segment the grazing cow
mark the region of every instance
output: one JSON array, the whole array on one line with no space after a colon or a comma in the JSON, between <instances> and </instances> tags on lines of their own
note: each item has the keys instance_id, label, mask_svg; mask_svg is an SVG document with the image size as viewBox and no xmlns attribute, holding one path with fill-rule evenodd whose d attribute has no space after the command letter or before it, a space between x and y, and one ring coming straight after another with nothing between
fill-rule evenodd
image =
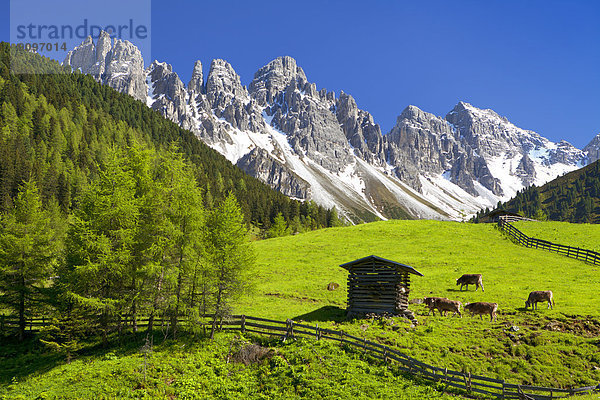
<instances>
[{"instance_id":1,"label":"grazing cow","mask_svg":"<svg viewBox=\"0 0 600 400\"><path fill-rule=\"evenodd\" d=\"M484 289L482 281L482 275L480 274L463 274L461 277L456 280L456 285L461 285L460 291L461 290L462 290L465 285L467 286L467 291L468 289L468 285L471 284L475 284L476 286L476 292L480 285L482 289L483 292L485 290Z\"/></svg>"},{"instance_id":2,"label":"grazing cow","mask_svg":"<svg viewBox=\"0 0 600 400\"><path fill-rule=\"evenodd\" d=\"M435 308L437 308L441 316L443 311L444 317L448 311L453 312L453 316L457 314L462 318L461 311L460 313L461 302L454 300L450 300L446 298L442 298L435 301Z\"/></svg>"},{"instance_id":3,"label":"grazing cow","mask_svg":"<svg viewBox=\"0 0 600 400\"><path fill-rule=\"evenodd\" d=\"M490 314L490 321L496 320L497 303L481 302L476 302L474 303L467 303L464 305L464 309L470 311L472 318L476 314L480 315L480 320L484 314Z\"/></svg>"},{"instance_id":4,"label":"grazing cow","mask_svg":"<svg viewBox=\"0 0 600 400\"><path fill-rule=\"evenodd\" d=\"M527 309L530 305L532 309L537 309L537 303L545 301L547 302L549 308L553 309L554 302L553 295L552 291L534 291L530 292L529 296L525 303Z\"/></svg>"},{"instance_id":5,"label":"grazing cow","mask_svg":"<svg viewBox=\"0 0 600 400\"><path fill-rule=\"evenodd\" d=\"M449 311L453 312L453 316L457 314L462 317L460 310L461 302L438 297L428 297L424 299L424 303L426 304L429 309L428 316L432 311L435 316L435 309L439 310L440 316L445 315Z\"/></svg>"},{"instance_id":6,"label":"grazing cow","mask_svg":"<svg viewBox=\"0 0 600 400\"><path fill-rule=\"evenodd\" d=\"M431 315L432 310L435 317L436 301L443 298L437 297L427 297L423 299L425 304L429 309L429 311L427 315ZM441 316L441 311L440 314Z\"/></svg>"}]
</instances>

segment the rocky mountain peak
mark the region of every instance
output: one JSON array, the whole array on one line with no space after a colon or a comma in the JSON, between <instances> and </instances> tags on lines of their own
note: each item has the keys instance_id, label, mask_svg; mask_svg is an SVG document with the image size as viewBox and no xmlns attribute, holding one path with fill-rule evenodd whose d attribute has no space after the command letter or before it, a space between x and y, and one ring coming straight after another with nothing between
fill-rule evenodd
<instances>
[{"instance_id":1,"label":"rocky mountain peak","mask_svg":"<svg viewBox=\"0 0 600 400\"><path fill-rule=\"evenodd\" d=\"M227 61L220 59L214 59L211 63L211 65L206 84L206 95L208 100L214 109L221 111L235 98L243 103L248 103L249 97L246 88L242 86L240 78L231 65Z\"/></svg>"},{"instance_id":2,"label":"rocky mountain peak","mask_svg":"<svg viewBox=\"0 0 600 400\"><path fill-rule=\"evenodd\" d=\"M583 149L583 151L587 153L588 161L590 163L597 161L600 157L600 134L597 134Z\"/></svg>"},{"instance_id":3,"label":"rocky mountain peak","mask_svg":"<svg viewBox=\"0 0 600 400\"><path fill-rule=\"evenodd\" d=\"M96 52L96 63L103 63L107 55L112 47L112 41L109 34L106 32L102 31L97 41Z\"/></svg>"},{"instance_id":4,"label":"rocky mountain peak","mask_svg":"<svg viewBox=\"0 0 600 400\"><path fill-rule=\"evenodd\" d=\"M204 85L203 80L203 75L202 64L200 60L197 60L194 65L194 66L191 78L187 86L188 91L196 93L202 93Z\"/></svg>"},{"instance_id":5,"label":"rocky mountain peak","mask_svg":"<svg viewBox=\"0 0 600 400\"><path fill-rule=\"evenodd\" d=\"M144 77L144 62L140 50L134 45L128 41L115 39L113 44L108 33L102 31L95 45L90 35L78 46L67 54L63 64L71 67L75 70L79 69L84 73L92 75L96 80L117 90L131 95L140 100L144 101L147 93L147 88Z\"/></svg>"},{"instance_id":6,"label":"rocky mountain peak","mask_svg":"<svg viewBox=\"0 0 600 400\"><path fill-rule=\"evenodd\" d=\"M277 93L285 89L294 80L297 87L303 89L307 81L306 76L302 68L298 66L294 58L287 56L277 58L258 70L249 86L249 92L259 105L264 106L273 101Z\"/></svg>"},{"instance_id":7,"label":"rocky mountain peak","mask_svg":"<svg viewBox=\"0 0 600 400\"><path fill-rule=\"evenodd\" d=\"M405 108L397 118L397 123L401 123L404 120L410 120L414 122L421 123L426 123L433 119L440 119L432 114L423 111L419 108L413 105L410 105Z\"/></svg>"},{"instance_id":8,"label":"rocky mountain peak","mask_svg":"<svg viewBox=\"0 0 600 400\"><path fill-rule=\"evenodd\" d=\"M537 134L517 127L491 110L478 108L462 100L443 118L409 105L400 114L393 129L384 136L370 113L361 109L352 95L342 92L338 96L308 81L304 72L292 57L278 57L258 70L247 89L242 83L239 76L226 60L213 59L205 81L201 61L195 62L190 81L185 86L169 64L156 62L144 71L140 52L129 42L111 39L104 32L95 44L92 38L87 38L66 57L65 64L93 75L97 80L145 101L151 107L195 134L244 170L285 194L294 198L311 199L327 207L337 206L341 213L359 221L369 215L385 218L409 215L419 218L462 218L481 207L490 206L532 183L540 184L585 163L584 153L565 142L553 143ZM586 147L591 161L600 157L600 136Z\"/></svg>"}]
</instances>

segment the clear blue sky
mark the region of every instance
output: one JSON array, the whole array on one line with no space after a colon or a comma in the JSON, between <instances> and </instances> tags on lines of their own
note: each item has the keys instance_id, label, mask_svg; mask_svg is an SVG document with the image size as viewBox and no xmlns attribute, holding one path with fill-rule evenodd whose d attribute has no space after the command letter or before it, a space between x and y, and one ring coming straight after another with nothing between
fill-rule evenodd
<instances>
[{"instance_id":1,"label":"clear blue sky","mask_svg":"<svg viewBox=\"0 0 600 400\"><path fill-rule=\"evenodd\" d=\"M170 63L185 83L189 80L195 59L202 60L206 75L212 58L223 58L230 62L247 86L257 69L278 56L287 55L294 57L319 89L324 87L337 93L342 90L354 96L360 108L369 110L386 134L394 124L397 116L407 105L412 104L442 117L461 99L481 108L491 108L522 128L533 130L554 141L565 139L582 149L600 130L600 1L593 0L413 1L230 1L152 1L152 57ZM9 40L9 2L1 0L0 40ZM91 2L90 13L103 4Z\"/></svg>"}]
</instances>

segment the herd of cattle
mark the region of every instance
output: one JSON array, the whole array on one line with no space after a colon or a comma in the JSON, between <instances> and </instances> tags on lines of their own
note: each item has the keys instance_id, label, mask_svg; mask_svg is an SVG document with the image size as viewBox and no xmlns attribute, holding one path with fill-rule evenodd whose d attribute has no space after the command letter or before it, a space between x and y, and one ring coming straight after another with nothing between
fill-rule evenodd
<instances>
[{"instance_id":1,"label":"herd of cattle","mask_svg":"<svg viewBox=\"0 0 600 400\"><path fill-rule=\"evenodd\" d=\"M437 297L425 297L424 302L429 309L429 316L432 311L435 316L435 310L439 310L440 316L445 315L449 312L453 312L453 316L457 314L462 317L460 310L462 304L460 301ZM497 303L484 302L464 303L464 309L470 312L471 316L478 315L482 318L482 315L490 315L490 321L496 320L496 312L498 307ZM525 303L527 309L530 305L533 309L537 309L537 303L546 301L549 308L553 308L554 303L552 291L532 291ZM456 285L461 285L460 290L465 286L468 291L468 285L476 285L476 292L479 287L484 291L481 274L465 274L456 280Z\"/></svg>"}]
</instances>

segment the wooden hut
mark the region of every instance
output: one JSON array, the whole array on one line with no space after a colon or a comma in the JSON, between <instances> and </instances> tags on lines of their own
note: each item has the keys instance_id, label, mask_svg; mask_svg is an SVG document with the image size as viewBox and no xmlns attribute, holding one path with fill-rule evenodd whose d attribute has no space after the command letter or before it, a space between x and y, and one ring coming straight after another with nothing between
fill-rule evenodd
<instances>
[{"instance_id":1,"label":"wooden hut","mask_svg":"<svg viewBox=\"0 0 600 400\"><path fill-rule=\"evenodd\" d=\"M422 274L410 266L372 255L340 265L349 272L348 281L348 301L347 312L349 317L353 317L368 314L378 314L401 315L414 320L414 316L408 309L408 300L410 289L410 274L422 276Z\"/></svg>"}]
</instances>

